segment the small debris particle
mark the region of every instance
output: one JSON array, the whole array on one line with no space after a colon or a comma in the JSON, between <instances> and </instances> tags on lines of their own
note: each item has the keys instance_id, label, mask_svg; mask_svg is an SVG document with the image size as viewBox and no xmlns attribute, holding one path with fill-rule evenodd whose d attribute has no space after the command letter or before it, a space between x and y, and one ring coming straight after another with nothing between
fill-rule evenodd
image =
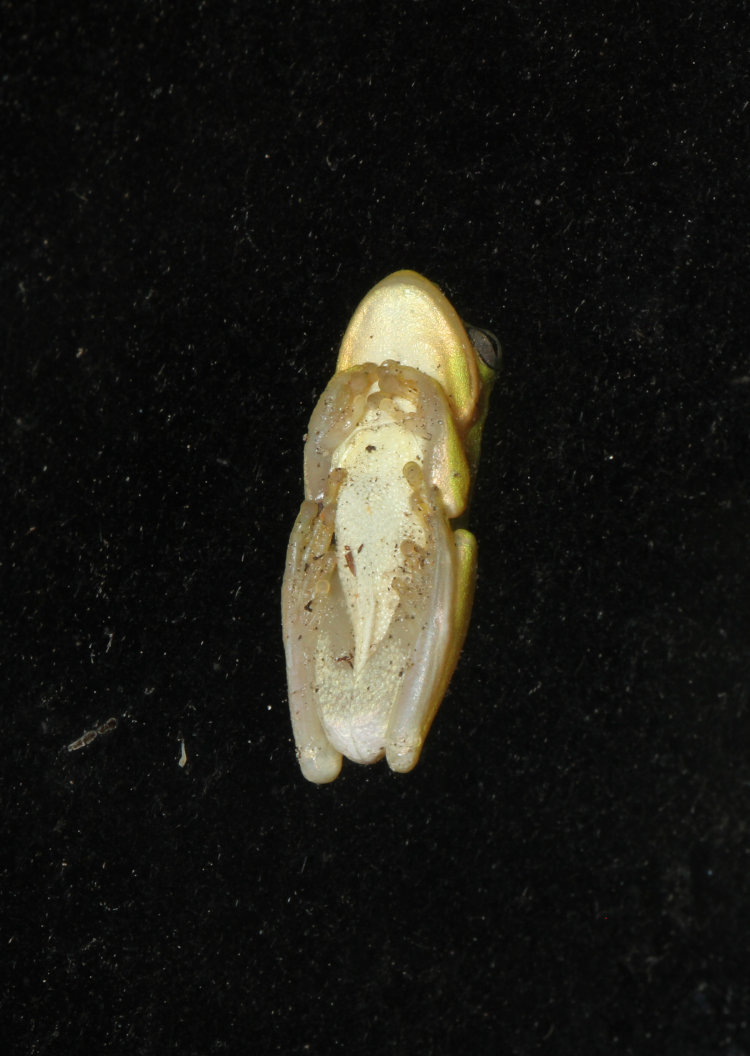
<instances>
[{"instance_id":1,"label":"small debris particle","mask_svg":"<svg viewBox=\"0 0 750 1056\"><path fill-rule=\"evenodd\" d=\"M77 740L68 745L68 751L75 751L87 746L95 740L98 734L96 730L89 730L84 732Z\"/></svg>"},{"instance_id":2,"label":"small debris particle","mask_svg":"<svg viewBox=\"0 0 750 1056\"><path fill-rule=\"evenodd\" d=\"M91 744L98 736L107 734L117 727L118 721L116 717L110 717L109 719L90 730L85 731L81 736L67 746L67 750L71 752L79 750Z\"/></svg>"},{"instance_id":3,"label":"small debris particle","mask_svg":"<svg viewBox=\"0 0 750 1056\"><path fill-rule=\"evenodd\" d=\"M345 562L352 575L356 576L354 557L350 546L346 545L345 544L344 549Z\"/></svg>"}]
</instances>

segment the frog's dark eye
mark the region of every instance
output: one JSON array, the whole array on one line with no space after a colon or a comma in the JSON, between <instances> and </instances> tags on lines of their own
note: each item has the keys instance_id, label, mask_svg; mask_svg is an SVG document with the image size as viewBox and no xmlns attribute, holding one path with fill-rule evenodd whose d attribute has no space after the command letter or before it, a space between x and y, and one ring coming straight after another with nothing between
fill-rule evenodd
<instances>
[{"instance_id":1,"label":"frog's dark eye","mask_svg":"<svg viewBox=\"0 0 750 1056\"><path fill-rule=\"evenodd\" d=\"M495 371L499 369L502 357L501 347L497 338L491 331L466 324L467 333L479 357L486 366Z\"/></svg>"}]
</instances>

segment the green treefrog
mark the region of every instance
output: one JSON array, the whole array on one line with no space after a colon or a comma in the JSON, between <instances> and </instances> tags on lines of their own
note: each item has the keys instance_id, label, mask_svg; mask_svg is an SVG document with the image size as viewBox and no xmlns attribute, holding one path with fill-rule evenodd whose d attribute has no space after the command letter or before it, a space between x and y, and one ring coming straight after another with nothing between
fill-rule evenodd
<instances>
[{"instance_id":1,"label":"green treefrog","mask_svg":"<svg viewBox=\"0 0 750 1056\"><path fill-rule=\"evenodd\" d=\"M373 763L384 756L394 772L412 770L455 668L468 626L476 572L476 540L464 525L478 458L489 393L501 353L492 334L464 325L442 292L424 277L406 269L390 275L372 289L356 309L343 338L334 375L312 413L304 450L305 496L289 542L282 592L282 615L292 727L303 776L322 784L338 777L344 756L358 763Z\"/></svg>"}]
</instances>

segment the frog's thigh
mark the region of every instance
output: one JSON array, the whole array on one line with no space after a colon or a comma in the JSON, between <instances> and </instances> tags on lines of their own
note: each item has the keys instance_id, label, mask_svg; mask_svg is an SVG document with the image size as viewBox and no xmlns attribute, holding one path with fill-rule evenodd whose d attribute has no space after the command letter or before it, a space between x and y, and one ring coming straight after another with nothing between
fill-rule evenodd
<instances>
[{"instance_id":1,"label":"frog's thigh","mask_svg":"<svg viewBox=\"0 0 750 1056\"><path fill-rule=\"evenodd\" d=\"M316 503L304 502L300 510L289 543L282 595L282 610L291 718L298 759L305 778L316 783L328 783L338 776L342 763L342 756L330 743L323 729L315 702L314 672L312 658L316 619L311 613L312 605L309 597L311 584L307 572L316 533L320 529Z\"/></svg>"},{"instance_id":2,"label":"frog's thigh","mask_svg":"<svg viewBox=\"0 0 750 1056\"><path fill-rule=\"evenodd\" d=\"M454 668L459 649L454 647L456 631L456 606L459 573L465 575L464 541L460 549L456 546L454 534L438 507L434 507L430 522L432 558L425 568L425 578L420 587L421 596L429 599L429 607L422 613L423 625L414 645L412 657L408 657L400 693L394 705L387 732L386 757L391 770L407 772L416 765L425 739L440 704Z\"/></svg>"},{"instance_id":3,"label":"frog's thigh","mask_svg":"<svg viewBox=\"0 0 750 1056\"><path fill-rule=\"evenodd\" d=\"M392 770L406 773L416 765L425 739L453 675L466 634L471 611L476 576L477 548L475 537L463 528L453 532L445 525L444 539L448 545L443 551L444 559L438 562L433 593L433 620L425 639L421 639L418 648L424 655L414 657L416 678L406 680L412 687L399 701L389 729L389 742L386 749L387 759ZM432 673L434 679L430 691L417 692L417 686L425 687ZM447 604L449 609L447 621L441 611ZM440 624L444 624L444 633L439 630Z\"/></svg>"}]
</instances>

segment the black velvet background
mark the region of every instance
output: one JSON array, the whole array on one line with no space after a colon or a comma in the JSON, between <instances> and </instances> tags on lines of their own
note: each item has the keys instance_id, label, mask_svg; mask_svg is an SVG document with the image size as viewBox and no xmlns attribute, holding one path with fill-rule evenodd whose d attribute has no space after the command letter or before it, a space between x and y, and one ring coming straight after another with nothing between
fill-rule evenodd
<instances>
[{"instance_id":1,"label":"black velvet background","mask_svg":"<svg viewBox=\"0 0 750 1056\"><path fill-rule=\"evenodd\" d=\"M745 4L418 3L12 3L2 2L2 528L2 971L0 1033L15 1053L409 1053L750 1054L750 767L748 558L750 378L747 287L750 42ZM489 419L472 521L481 549L474 622L455 678L416 770L408 776L348 764L334 785L313 788L297 772L287 712L278 598L286 543L301 498L302 437L354 305L378 279L407 266L439 283L464 317L499 334L506 358ZM118 727L75 753L66 745L112 716Z\"/></svg>"}]
</instances>

